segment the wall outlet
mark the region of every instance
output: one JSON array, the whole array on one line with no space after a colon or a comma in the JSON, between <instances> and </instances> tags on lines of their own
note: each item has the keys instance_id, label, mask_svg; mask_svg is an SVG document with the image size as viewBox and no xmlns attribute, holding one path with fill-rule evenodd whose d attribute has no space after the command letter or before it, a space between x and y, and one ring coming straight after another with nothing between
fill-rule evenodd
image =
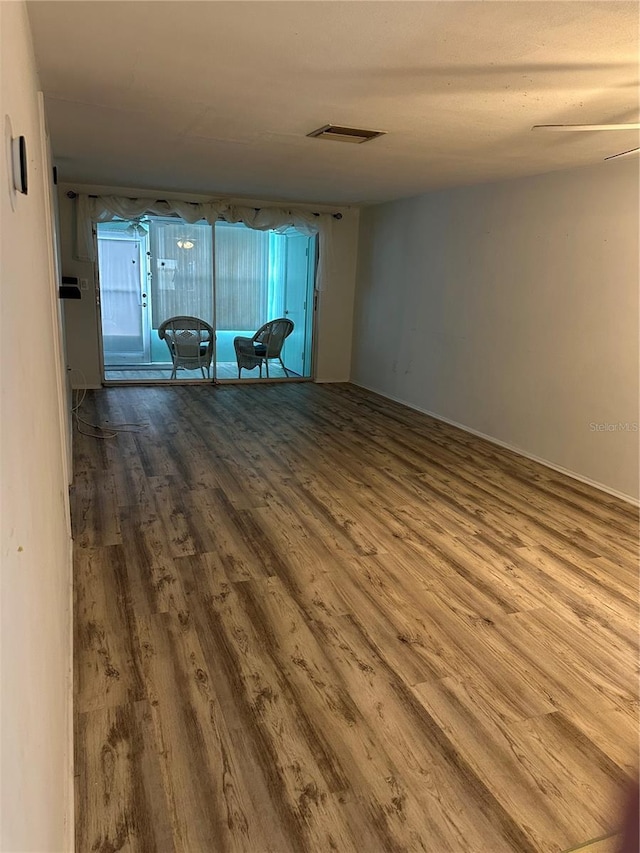
<instances>
[{"instance_id":1,"label":"wall outlet","mask_svg":"<svg viewBox=\"0 0 640 853\"><path fill-rule=\"evenodd\" d=\"M84 279L80 279L80 289L85 291L88 290L88 281L85 277Z\"/></svg>"}]
</instances>

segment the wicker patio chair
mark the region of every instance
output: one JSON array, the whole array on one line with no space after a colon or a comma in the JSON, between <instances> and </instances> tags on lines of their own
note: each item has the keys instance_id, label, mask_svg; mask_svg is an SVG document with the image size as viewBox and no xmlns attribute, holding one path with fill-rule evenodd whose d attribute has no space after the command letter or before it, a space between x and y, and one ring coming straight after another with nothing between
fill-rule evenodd
<instances>
[{"instance_id":1,"label":"wicker patio chair","mask_svg":"<svg viewBox=\"0 0 640 853\"><path fill-rule=\"evenodd\" d=\"M259 367L260 377L262 377L262 366L264 362L267 378L269 378L269 360L278 358L287 378L289 374L281 358L281 351L285 340L293 331L294 323L286 318L280 318L270 321L263 325L251 338L239 336L234 337L234 345L238 367L238 378L240 378L242 368L249 370Z\"/></svg>"},{"instance_id":2,"label":"wicker patio chair","mask_svg":"<svg viewBox=\"0 0 640 853\"><path fill-rule=\"evenodd\" d=\"M171 378L175 380L178 368L190 370L200 369L203 377L210 378L210 368L213 355L214 341L214 331L211 325L199 318L188 316L175 316L164 321L158 328L158 336L165 341L171 354L172 366Z\"/></svg>"}]
</instances>

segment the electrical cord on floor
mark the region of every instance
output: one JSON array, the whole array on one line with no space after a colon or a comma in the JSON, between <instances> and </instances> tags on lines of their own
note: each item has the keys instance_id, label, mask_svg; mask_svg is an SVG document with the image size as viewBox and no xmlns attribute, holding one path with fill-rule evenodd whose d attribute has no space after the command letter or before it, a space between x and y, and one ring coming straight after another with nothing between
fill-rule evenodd
<instances>
[{"instance_id":1,"label":"electrical cord on floor","mask_svg":"<svg viewBox=\"0 0 640 853\"><path fill-rule=\"evenodd\" d=\"M71 415L75 418L77 431L83 435L103 440L116 438L119 433L133 432L136 433L141 431L148 426L148 422L115 424L104 427L99 424L94 424L80 416L79 411L85 399L87 390L86 385L86 378L84 374L80 369L72 368L69 373L77 372L81 376L83 388L72 391L75 396L75 400L72 404ZM95 432L89 432L82 426L89 428Z\"/></svg>"}]
</instances>

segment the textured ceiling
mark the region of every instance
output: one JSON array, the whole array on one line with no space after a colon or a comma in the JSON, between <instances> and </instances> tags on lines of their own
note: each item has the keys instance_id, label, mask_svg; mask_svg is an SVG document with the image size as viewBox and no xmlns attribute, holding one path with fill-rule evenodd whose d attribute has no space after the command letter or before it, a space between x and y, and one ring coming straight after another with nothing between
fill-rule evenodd
<instances>
[{"instance_id":1,"label":"textured ceiling","mask_svg":"<svg viewBox=\"0 0 640 853\"><path fill-rule=\"evenodd\" d=\"M54 152L61 179L88 183L332 203L368 203L415 195L432 189L531 174L598 162L608 155L639 145L637 131L548 134L530 132L533 124L638 121L638 3L619 2L431 2L318 0L243 2L131 2L48 2L28 3ZM307 138L305 134L329 122L388 131L385 136L360 146Z\"/></svg>"}]
</instances>

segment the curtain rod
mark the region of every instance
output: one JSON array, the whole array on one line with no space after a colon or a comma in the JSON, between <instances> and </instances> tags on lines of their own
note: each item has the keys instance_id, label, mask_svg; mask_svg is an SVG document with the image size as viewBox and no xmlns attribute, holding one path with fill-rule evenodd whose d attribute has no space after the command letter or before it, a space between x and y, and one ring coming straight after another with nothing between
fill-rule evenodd
<instances>
[{"instance_id":1,"label":"curtain rod","mask_svg":"<svg viewBox=\"0 0 640 853\"><path fill-rule=\"evenodd\" d=\"M71 199L74 199L78 197L77 193L73 191L67 191L66 196ZM339 212L331 214L332 217L337 220L341 220L343 218L343 214ZM168 204L171 202L163 199L155 199L154 201L160 202ZM98 196L92 194L87 197L92 198L98 198ZM313 211L313 215L320 216L320 213L314 212ZM261 210L261 208L253 208L257 212ZM189 204L199 204L194 202L186 202Z\"/></svg>"}]
</instances>

